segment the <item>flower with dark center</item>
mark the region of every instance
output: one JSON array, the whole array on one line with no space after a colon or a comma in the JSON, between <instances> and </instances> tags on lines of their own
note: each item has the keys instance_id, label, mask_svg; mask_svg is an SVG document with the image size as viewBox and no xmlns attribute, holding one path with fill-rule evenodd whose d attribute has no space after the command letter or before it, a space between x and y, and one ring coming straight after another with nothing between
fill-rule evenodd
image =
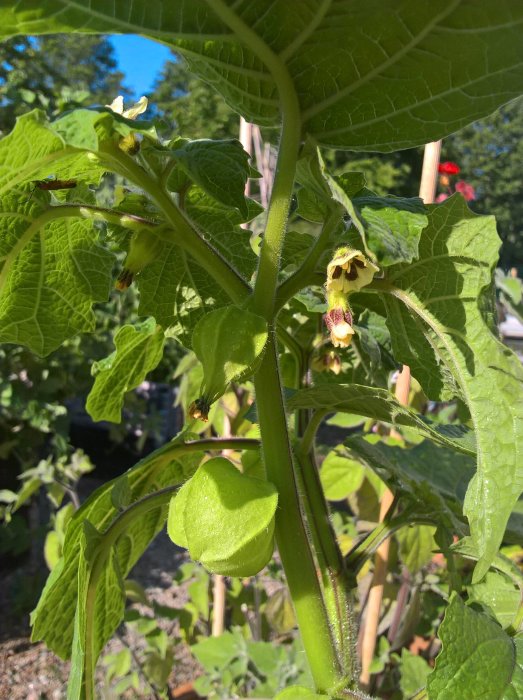
<instances>
[{"instance_id":1,"label":"flower with dark center","mask_svg":"<svg viewBox=\"0 0 523 700\"><path fill-rule=\"evenodd\" d=\"M342 292L347 294L353 291L358 291L371 282L375 273L380 269L375 265L360 251L345 247L337 250L327 267L327 279L326 288L327 292L334 291Z\"/></svg>"}]
</instances>

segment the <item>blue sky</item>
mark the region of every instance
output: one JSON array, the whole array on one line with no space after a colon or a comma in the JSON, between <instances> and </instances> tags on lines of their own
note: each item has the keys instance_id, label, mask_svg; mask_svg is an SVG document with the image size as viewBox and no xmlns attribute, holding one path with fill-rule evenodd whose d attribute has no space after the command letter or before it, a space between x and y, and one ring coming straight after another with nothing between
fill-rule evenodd
<instances>
[{"instance_id":1,"label":"blue sky","mask_svg":"<svg viewBox=\"0 0 523 700\"><path fill-rule=\"evenodd\" d=\"M159 74L164 63L171 56L170 51L166 46L137 35L114 35L110 37L115 49L115 56L118 62L119 68L126 76L124 82L135 94L137 98L151 90L155 79Z\"/></svg>"}]
</instances>

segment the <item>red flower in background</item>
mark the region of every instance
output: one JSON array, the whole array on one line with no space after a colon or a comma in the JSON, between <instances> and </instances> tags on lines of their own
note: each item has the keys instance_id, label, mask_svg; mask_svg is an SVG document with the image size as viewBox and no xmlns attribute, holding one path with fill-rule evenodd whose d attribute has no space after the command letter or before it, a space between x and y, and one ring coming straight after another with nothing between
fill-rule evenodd
<instances>
[{"instance_id":1,"label":"red flower in background","mask_svg":"<svg viewBox=\"0 0 523 700\"><path fill-rule=\"evenodd\" d=\"M475 193L474 187L465 181L460 179L455 185L455 191L461 193L465 200L468 201L474 200L476 196Z\"/></svg>"},{"instance_id":2,"label":"red flower in background","mask_svg":"<svg viewBox=\"0 0 523 700\"><path fill-rule=\"evenodd\" d=\"M438 164L438 171L440 174L455 175L460 172L460 167L456 163L449 161Z\"/></svg>"}]
</instances>

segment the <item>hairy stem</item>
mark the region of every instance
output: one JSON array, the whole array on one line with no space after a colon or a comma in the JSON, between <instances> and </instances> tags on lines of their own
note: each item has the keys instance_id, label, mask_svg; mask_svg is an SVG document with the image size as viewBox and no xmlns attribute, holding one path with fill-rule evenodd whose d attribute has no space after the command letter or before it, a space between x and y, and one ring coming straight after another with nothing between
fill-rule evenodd
<instances>
[{"instance_id":1,"label":"hairy stem","mask_svg":"<svg viewBox=\"0 0 523 700\"><path fill-rule=\"evenodd\" d=\"M284 405L279 376L275 338L272 331L262 364L255 377L255 386L265 465L268 480L275 484L279 495L279 505L276 516L276 539L296 612L301 633L317 690L326 691L338 685L343 678L330 628L329 621L316 571L315 560L302 514L291 448L289 442Z\"/></svg>"},{"instance_id":2,"label":"hairy stem","mask_svg":"<svg viewBox=\"0 0 523 700\"><path fill-rule=\"evenodd\" d=\"M332 632L337 646L338 654L344 674L354 682L357 678L355 656L356 628L352 612L352 602L350 598L350 582L346 573L344 560L337 544L336 537L330 522L328 507L324 498L313 451L303 452L299 450L296 457L298 476L302 492L302 496L314 545L314 549L320 570L325 604Z\"/></svg>"}]
</instances>

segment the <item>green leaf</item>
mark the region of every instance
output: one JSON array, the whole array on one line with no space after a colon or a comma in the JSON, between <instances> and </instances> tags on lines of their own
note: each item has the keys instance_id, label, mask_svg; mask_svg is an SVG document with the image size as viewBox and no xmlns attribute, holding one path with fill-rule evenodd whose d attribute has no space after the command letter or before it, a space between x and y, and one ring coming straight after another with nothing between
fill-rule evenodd
<instances>
[{"instance_id":1,"label":"green leaf","mask_svg":"<svg viewBox=\"0 0 523 700\"><path fill-rule=\"evenodd\" d=\"M344 242L357 247L361 246L378 261L381 266L387 266L399 262L411 262L418 255L418 244L421 232L427 224L425 206L420 198L402 198L391 196L378 196L364 187L365 182L362 173L348 172L339 177L333 177L328 172L320 152L313 140L309 139L302 151L297 168L297 181L304 186L298 193L298 212L303 218L315 222L323 221L334 202L340 203L348 215L354 228L340 240L339 231L333 244L338 246Z\"/></svg>"},{"instance_id":2,"label":"green leaf","mask_svg":"<svg viewBox=\"0 0 523 700\"><path fill-rule=\"evenodd\" d=\"M217 140L202 139L187 142L173 152L175 160L189 177L210 196L224 205L237 208L243 216L247 217L249 211L244 193L246 183L250 173L249 160L250 156L243 148L242 144L237 139Z\"/></svg>"},{"instance_id":3,"label":"green leaf","mask_svg":"<svg viewBox=\"0 0 523 700\"><path fill-rule=\"evenodd\" d=\"M242 223L250 221L259 215L264 210L258 203L251 199L246 199L247 215L241 215L235 210L216 201L201 189L196 187L191 187L185 196L185 210L190 218L209 238L212 243L225 258L249 281L257 265L257 258L252 249L250 243L251 231L240 226Z\"/></svg>"},{"instance_id":4,"label":"green leaf","mask_svg":"<svg viewBox=\"0 0 523 700\"><path fill-rule=\"evenodd\" d=\"M274 700L326 700L329 696L316 694L315 692L308 688L301 686L291 686L282 691L275 696Z\"/></svg>"},{"instance_id":5,"label":"green leaf","mask_svg":"<svg viewBox=\"0 0 523 700\"><path fill-rule=\"evenodd\" d=\"M434 538L435 528L431 526L423 525L417 525L401 530L395 534L399 542L399 552L401 559L411 574L415 574L430 562L435 552L438 548ZM413 689L415 690L422 686L420 685Z\"/></svg>"},{"instance_id":6,"label":"green leaf","mask_svg":"<svg viewBox=\"0 0 523 700\"><path fill-rule=\"evenodd\" d=\"M2 36L79 31L87 27L91 33L136 33L170 43L184 54L191 69L220 90L227 101L248 120L267 125L279 125L280 107L274 75L288 74L284 89L296 91L305 132L314 135L321 144L355 150L397 150L436 140L489 113L523 92L523 78L519 69L523 53L520 30L523 7L512 0L501 0L493 5L467 0L422 5L410 0L397 7L384 0L371 0L363 5L354 3L306 4L297 13L294 4L281 0L226 6L232 18L230 26L216 14L221 5L208 4L201 0L179 4L161 14L144 0L134 2L132 14L125 5L94 6L87 0L81 0L65 7L57 0L46 0L28 8L14 1L0 10L0 24ZM264 51L249 36L247 30L254 32ZM270 65L263 63L271 55Z\"/></svg>"},{"instance_id":7,"label":"green leaf","mask_svg":"<svg viewBox=\"0 0 523 700\"><path fill-rule=\"evenodd\" d=\"M435 668L428 677L427 686L430 700L476 700L480 697L504 700L518 700L523 694L523 641L521 637L513 639L506 634L498 624L489 617L466 606L457 594L453 594L439 631L439 636L442 642L442 650L436 660Z\"/></svg>"},{"instance_id":8,"label":"green leaf","mask_svg":"<svg viewBox=\"0 0 523 700\"><path fill-rule=\"evenodd\" d=\"M174 337L187 348L191 347L192 332L199 319L207 312L230 303L230 298L213 279L178 246L166 244L158 258L141 272L137 279L140 296L139 314L153 316L166 331L167 337ZM186 195L185 202L186 212L194 223L210 237L212 243L225 258L248 280L254 271L257 259L249 244L250 232L239 226L243 219L236 210L217 203L199 188L191 187ZM248 200L249 218L254 218L262 210L253 200Z\"/></svg>"},{"instance_id":9,"label":"green leaf","mask_svg":"<svg viewBox=\"0 0 523 700\"><path fill-rule=\"evenodd\" d=\"M380 266L385 267L398 262L410 262L418 256L418 244L421 233L428 223L423 202L418 198L380 197L367 190L368 194L355 196L352 201L366 232L366 237L369 248L375 255Z\"/></svg>"},{"instance_id":10,"label":"green leaf","mask_svg":"<svg viewBox=\"0 0 523 700\"><path fill-rule=\"evenodd\" d=\"M386 390L354 384L350 385L329 384L300 390L295 392L287 401L288 408L292 410L300 408L319 409L330 413L343 412L365 416L386 423L414 428L420 433L438 444L451 447L465 454L474 454L474 447L468 430L461 426L443 426L432 424L425 418L415 413L401 404Z\"/></svg>"},{"instance_id":11,"label":"green leaf","mask_svg":"<svg viewBox=\"0 0 523 700\"><path fill-rule=\"evenodd\" d=\"M86 401L86 409L94 421L106 420L119 423L125 394L139 385L150 371L156 367L162 358L165 339L161 327L157 325L154 319L150 318L135 326L127 325L120 328L116 333L114 339L116 350L106 358L93 364L92 372L95 376L95 381Z\"/></svg>"},{"instance_id":12,"label":"green leaf","mask_svg":"<svg viewBox=\"0 0 523 700\"><path fill-rule=\"evenodd\" d=\"M192 559L199 561L211 572L231 576L251 576L259 572L271 558L273 550L274 520L278 497L275 487L266 481L243 475L225 458L214 458L201 465L194 476L171 502L168 521L168 532L175 542L187 546Z\"/></svg>"},{"instance_id":13,"label":"green leaf","mask_svg":"<svg viewBox=\"0 0 523 700\"><path fill-rule=\"evenodd\" d=\"M210 637L199 642L191 646L191 651L206 671L210 672L216 669L220 670L226 668L235 658L240 650L241 638L236 634L232 632L226 632L217 637Z\"/></svg>"},{"instance_id":14,"label":"green leaf","mask_svg":"<svg viewBox=\"0 0 523 700\"><path fill-rule=\"evenodd\" d=\"M43 638L49 648L62 658L70 657L73 637L73 619L70 611L75 609L78 596L78 573L80 562L80 549L83 536L83 521L88 520L101 534L107 529L119 513L112 503L112 491L118 479L106 483L92 494L72 518L67 529L62 558L51 572L39 602L31 618L33 628L32 637L35 641ZM139 463L126 474L131 492L133 502L151 492L171 484L181 483L190 475L195 465L187 455L180 461L175 461L172 444L168 444ZM163 525L166 517L166 508L158 508L132 524L127 531L125 539L116 545L121 574L125 577L152 539ZM183 454L183 445L180 445L180 454ZM100 600L104 597L101 591Z\"/></svg>"},{"instance_id":15,"label":"green leaf","mask_svg":"<svg viewBox=\"0 0 523 700\"><path fill-rule=\"evenodd\" d=\"M492 567L506 575L519 589L523 590L523 573L512 559L502 553L498 553L493 562ZM465 536L450 546L450 550L467 558L475 560L479 559L479 555L474 544L469 536ZM513 539L519 546L521 541L521 533Z\"/></svg>"},{"instance_id":16,"label":"green leaf","mask_svg":"<svg viewBox=\"0 0 523 700\"><path fill-rule=\"evenodd\" d=\"M89 221L77 218L60 218L50 209L46 209L42 199L49 199L46 192L43 198L33 196L29 202L29 188L25 186L4 196L0 202L3 214L0 220L0 341L25 345L39 355L46 355L61 345L63 341L79 332L93 331L95 318L91 307L94 302L107 300L110 291L113 256L99 244L97 231Z\"/></svg>"},{"instance_id":17,"label":"green leaf","mask_svg":"<svg viewBox=\"0 0 523 700\"><path fill-rule=\"evenodd\" d=\"M493 218L477 216L468 210L462 197L454 196L440 206L431 208L428 225L420 240L420 259L410 266L400 265L389 268L386 280L388 293L383 295L396 359L409 365L428 397L434 399L457 394L464 399L470 411L478 445L477 473L470 484L465 503L465 513L469 520L472 536L482 554L474 575L477 581L485 574L501 542L508 518L523 489L523 369L518 358L491 333L485 314L490 301L488 293L500 243Z\"/></svg>"},{"instance_id":18,"label":"green leaf","mask_svg":"<svg viewBox=\"0 0 523 700\"><path fill-rule=\"evenodd\" d=\"M521 591L508 577L501 573L497 572L489 571L483 580L468 587L469 603L479 603L488 607L492 612L495 618L500 624L505 629L513 623L516 617L521 604Z\"/></svg>"},{"instance_id":19,"label":"green leaf","mask_svg":"<svg viewBox=\"0 0 523 700\"><path fill-rule=\"evenodd\" d=\"M114 508L118 510L122 510L128 506L131 503L132 495L131 489L127 478L125 475L116 481L111 492L111 502Z\"/></svg>"},{"instance_id":20,"label":"green leaf","mask_svg":"<svg viewBox=\"0 0 523 700\"><path fill-rule=\"evenodd\" d=\"M288 589L285 587L274 592L267 601L264 608L264 612L271 627L275 631L279 634L289 634L297 625L296 617Z\"/></svg>"},{"instance_id":21,"label":"green leaf","mask_svg":"<svg viewBox=\"0 0 523 700\"><path fill-rule=\"evenodd\" d=\"M233 381L239 381L253 373L260 359L268 337L267 322L263 318L243 309L233 306L229 306L208 313L199 321L194 330L192 341L193 350L203 366L204 379L201 392L211 403L224 393L228 385Z\"/></svg>"},{"instance_id":22,"label":"green leaf","mask_svg":"<svg viewBox=\"0 0 523 700\"><path fill-rule=\"evenodd\" d=\"M405 698L409 698L421 688L425 686L426 680L431 670L431 668L427 662L423 657L414 655L404 648L401 653L401 657L400 674L401 672L400 686Z\"/></svg>"},{"instance_id":23,"label":"green leaf","mask_svg":"<svg viewBox=\"0 0 523 700\"><path fill-rule=\"evenodd\" d=\"M359 462L349 458L343 454L344 450L343 446L338 446L328 454L321 465L320 478L325 497L331 501L335 501L344 500L361 486L365 475L364 470Z\"/></svg>"},{"instance_id":24,"label":"green leaf","mask_svg":"<svg viewBox=\"0 0 523 700\"><path fill-rule=\"evenodd\" d=\"M74 634L72 646L71 665L68 687L68 700L83 700L85 686L91 687L94 682L94 667L101 651L123 618L125 602L124 588L116 549L111 547L106 564L94 588L91 580L93 568L103 546L103 537L89 521L85 520L83 524L83 536L80 547L78 578L78 596L74 621Z\"/></svg>"},{"instance_id":25,"label":"green leaf","mask_svg":"<svg viewBox=\"0 0 523 700\"><path fill-rule=\"evenodd\" d=\"M413 506L415 512L452 531L465 534L465 529L461 522L461 509L457 492L463 494L469 477L472 472L473 460L468 456L444 447L438 447L428 440L408 449L388 445L381 441L372 444L369 439L354 437L346 439L345 444L350 455L372 469L393 491L396 495L400 495Z\"/></svg>"},{"instance_id":26,"label":"green leaf","mask_svg":"<svg viewBox=\"0 0 523 700\"><path fill-rule=\"evenodd\" d=\"M87 149L96 150L98 146L96 127L97 122L104 121L111 122L111 115L88 110L78 110L75 122L79 133L72 132L68 127L72 118L69 116L51 123L43 111L35 110L18 118L15 126L12 132L0 140L0 195L3 196L10 191L19 189L21 183L42 179L55 175L63 179L73 178L92 183L98 183L104 171L97 159L89 158L84 151ZM12 211L4 205L4 211ZM73 139L71 144L68 139L69 135Z\"/></svg>"}]
</instances>

